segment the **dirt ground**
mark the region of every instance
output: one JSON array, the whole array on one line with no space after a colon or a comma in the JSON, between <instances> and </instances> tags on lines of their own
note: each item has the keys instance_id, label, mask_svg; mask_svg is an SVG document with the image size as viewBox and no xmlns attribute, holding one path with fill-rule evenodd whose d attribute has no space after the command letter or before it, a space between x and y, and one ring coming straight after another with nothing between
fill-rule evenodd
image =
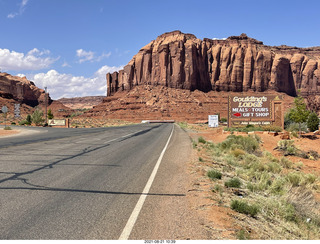
<instances>
[{"instance_id":1,"label":"dirt ground","mask_svg":"<svg viewBox=\"0 0 320 244\"><path fill-rule=\"evenodd\" d=\"M210 163L204 163L211 160L207 159L203 151L192 150L194 151L194 156L192 161L189 165L189 171L191 182L191 188L189 191L189 197L191 205L196 211L202 220L204 228L210 233L212 239L219 240L232 240L237 239L236 233L242 229L241 221L247 221L237 213L229 208L219 204L219 200L213 199L212 190L212 182L206 175L207 170L210 166ZM218 143L223 141L231 134L223 133L223 128L208 128L208 125L192 125L191 128L186 129L190 137L197 142L198 137L202 136L206 141L210 141L214 143ZM279 157L283 156L281 152L274 150L277 145L277 143L280 139L280 135L275 136L267 133L258 134L262 140L261 149L271 152L274 156ZM315 161L292 156L288 157L288 159L295 163L303 163L301 171L314 174L320 177L320 160ZM305 151L312 150L317 151L320 155L320 138L318 135L315 140L304 138L302 139L294 138L294 144L300 149ZM252 238L259 235L252 230L247 229ZM199 162L199 158L200 156L204 158L204 162ZM320 196L317 194L316 199L320 202Z\"/></svg>"},{"instance_id":2,"label":"dirt ground","mask_svg":"<svg viewBox=\"0 0 320 244\"><path fill-rule=\"evenodd\" d=\"M11 135L17 134L21 131L17 130L4 130L2 127L0 130L0 137L10 136Z\"/></svg>"}]
</instances>

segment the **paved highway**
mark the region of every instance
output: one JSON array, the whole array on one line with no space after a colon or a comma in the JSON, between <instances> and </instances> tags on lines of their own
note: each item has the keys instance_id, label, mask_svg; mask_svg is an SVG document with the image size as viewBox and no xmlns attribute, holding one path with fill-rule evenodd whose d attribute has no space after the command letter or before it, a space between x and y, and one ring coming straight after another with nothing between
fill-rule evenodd
<instances>
[{"instance_id":1,"label":"paved highway","mask_svg":"<svg viewBox=\"0 0 320 244\"><path fill-rule=\"evenodd\" d=\"M33 133L26 133L19 136L0 138L0 239L119 239L122 233L127 231L127 239L188 238L184 232L192 233L194 220L187 216L180 220L182 215L188 215L185 195L186 191L185 187L173 182L175 178L181 180L184 176L183 168L190 148L190 141L178 126L171 124L144 124L124 127L87 129L66 129L42 128ZM165 228L161 232L152 216L164 216L167 208L176 209L172 216L167 216L162 221L162 225L166 226L168 222L173 222L175 227L171 230L171 236L165 236L169 233ZM131 223L133 229L128 228L128 221L141 198L146 198L146 203L141 206L138 218ZM149 193L143 192L156 164L160 163L159 170ZM177 205L165 206L162 204L170 204L173 200ZM163 150L168 142L168 150ZM173 130L172 139L168 140ZM159 161L161 154L164 159Z\"/></svg>"}]
</instances>

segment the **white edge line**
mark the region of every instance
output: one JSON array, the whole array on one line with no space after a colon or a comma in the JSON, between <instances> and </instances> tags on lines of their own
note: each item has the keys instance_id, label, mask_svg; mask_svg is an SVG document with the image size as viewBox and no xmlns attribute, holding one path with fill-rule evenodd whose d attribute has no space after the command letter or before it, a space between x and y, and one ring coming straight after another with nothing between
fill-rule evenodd
<instances>
[{"instance_id":1,"label":"white edge line","mask_svg":"<svg viewBox=\"0 0 320 244\"><path fill-rule=\"evenodd\" d=\"M145 187L133 211L130 217L127 222L127 223L122 232L119 238L119 240L128 240L129 237L137 219L142 208L145 200L154 180L163 157L174 131L174 124L170 135L166 144L161 153L153 170Z\"/></svg>"}]
</instances>

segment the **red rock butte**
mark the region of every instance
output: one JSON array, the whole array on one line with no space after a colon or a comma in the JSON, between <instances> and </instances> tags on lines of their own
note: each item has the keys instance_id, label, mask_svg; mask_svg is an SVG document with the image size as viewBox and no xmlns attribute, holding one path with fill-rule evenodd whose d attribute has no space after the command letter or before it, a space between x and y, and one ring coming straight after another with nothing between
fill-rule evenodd
<instances>
[{"instance_id":1,"label":"red rock butte","mask_svg":"<svg viewBox=\"0 0 320 244\"><path fill-rule=\"evenodd\" d=\"M264 94L278 93L284 96L284 110L288 110L299 90L306 99L309 108L319 112L320 98L320 47L302 48L284 46L268 46L259 41L249 37L245 33L238 36L232 36L224 40L198 39L193 34L185 34L179 31L172 32L163 34L142 48L122 70L106 75L107 81L107 98L99 105L93 108L86 116L103 117L137 121L141 119L174 119L178 121L186 121L193 122L207 120L209 114L219 113L223 117L227 117L227 106L228 96L235 93L243 92L254 94L260 92Z\"/></svg>"},{"instance_id":2,"label":"red rock butte","mask_svg":"<svg viewBox=\"0 0 320 244\"><path fill-rule=\"evenodd\" d=\"M174 31L161 35L142 48L121 71L107 74L108 97L118 91L130 90L134 87L140 85L149 85L191 90L199 90L205 92L212 91L228 91L239 92L254 91L263 92L268 90L279 91L295 97L299 89L303 96L320 94L320 47L306 48L289 47L284 45L276 47L266 46L261 42L249 37L245 33L238 36L232 36L224 40L214 40L206 38L202 41L191 34L185 34L179 31Z\"/></svg>"}]
</instances>

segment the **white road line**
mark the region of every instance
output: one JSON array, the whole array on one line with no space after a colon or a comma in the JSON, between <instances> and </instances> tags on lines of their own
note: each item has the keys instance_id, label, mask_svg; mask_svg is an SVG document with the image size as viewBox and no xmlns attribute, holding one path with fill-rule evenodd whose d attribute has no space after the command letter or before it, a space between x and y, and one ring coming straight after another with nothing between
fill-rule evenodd
<instances>
[{"instance_id":1,"label":"white road line","mask_svg":"<svg viewBox=\"0 0 320 244\"><path fill-rule=\"evenodd\" d=\"M144 189L128 221L119 238L119 240L128 240L129 237L137 219L142 208L145 200L154 180L163 157L174 131L174 124L171 133L165 146L162 151L154 168Z\"/></svg>"}]
</instances>

